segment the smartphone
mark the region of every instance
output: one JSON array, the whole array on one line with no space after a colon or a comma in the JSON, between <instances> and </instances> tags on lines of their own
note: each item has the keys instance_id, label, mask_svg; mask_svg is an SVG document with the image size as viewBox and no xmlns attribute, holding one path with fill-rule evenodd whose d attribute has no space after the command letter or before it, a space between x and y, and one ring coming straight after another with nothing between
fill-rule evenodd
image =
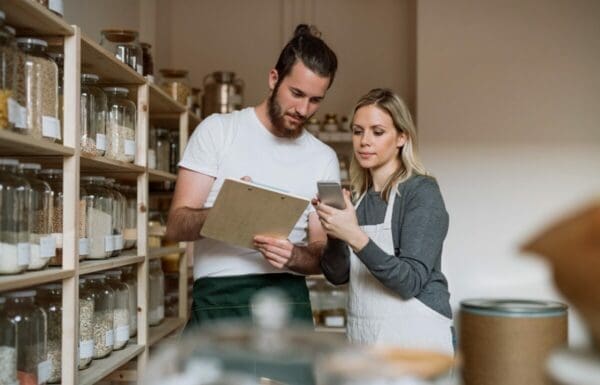
<instances>
[{"instance_id":1,"label":"smartphone","mask_svg":"<svg viewBox=\"0 0 600 385\"><path fill-rule=\"evenodd\" d=\"M326 181L318 181L317 183L319 198L321 202L327 205L341 210L346 208L346 206L341 186L338 182Z\"/></svg>"}]
</instances>

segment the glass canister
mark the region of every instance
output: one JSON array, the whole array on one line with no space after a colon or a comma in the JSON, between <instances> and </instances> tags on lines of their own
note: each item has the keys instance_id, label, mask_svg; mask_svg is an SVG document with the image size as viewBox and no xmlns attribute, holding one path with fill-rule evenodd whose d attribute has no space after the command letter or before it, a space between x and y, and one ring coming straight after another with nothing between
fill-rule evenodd
<instances>
[{"instance_id":1,"label":"glass canister","mask_svg":"<svg viewBox=\"0 0 600 385\"><path fill-rule=\"evenodd\" d=\"M129 265L122 268L122 278L123 282L127 283L129 288L130 326L129 330L131 338L137 334L137 284L136 265Z\"/></svg>"},{"instance_id":2,"label":"glass canister","mask_svg":"<svg viewBox=\"0 0 600 385\"><path fill-rule=\"evenodd\" d=\"M201 88L193 87L192 86L191 91L190 106L187 107L190 108L191 112L197 115L198 117L201 116L201 101L202 95L201 97L202 90Z\"/></svg>"},{"instance_id":3,"label":"glass canister","mask_svg":"<svg viewBox=\"0 0 600 385\"><path fill-rule=\"evenodd\" d=\"M6 294L5 312L17 326L17 377L21 385L34 385L45 384L50 374L50 362L47 358L47 317L43 309L35 303L36 290L21 291L11 292Z\"/></svg>"},{"instance_id":4,"label":"glass canister","mask_svg":"<svg viewBox=\"0 0 600 385\"><path fill-rule=\"evenodd\" d=\"M104 187L104 177L87 176L81 178L81 183L86 195L83 197L88 208L87 213L87 226L89 238L89 252L86 258L93 259L104 259L110 257L114 250L113 223L113 211L114 199L112 193Z\"/></svg>"},{"instance_id":5,"label":"glass canister","mask_svg":"<svg viewBox=\"0 0 600 385\"><path fill-rule=\"evenodd\" d=\"M148 149L147 158L148 168L152 169L156 169L157 167L156 150L156 128L151 125L150 124L149 133Z\"/></svg>"},{"instance_id":6,"label":"glass canister","mask_svg":"<svg viewBox=\"0 0 600 385\"><path fill-rule=\"evenodd\" d=\"M154 326L160 324L164 318L164 297L165 293L164 288L164 274L162 270L160 259L154 259L150 261L149 270L149 308L148 321L150 326Z\"/></svg>"},{"instance_id":7,"label":"glass canister","mask_svg":"<svg viewBox=\"0 0 600 385\"><path fill-rule=\"evenodd\" d=\"M0 384L7 385L19 385L17 378L17 368L16 329L16 325L6 313L4 309L6 298L0 296Z\"/></svg>"},{"instance_id":8,"label":"glass canister","mask_svg":"<svg viewBox=\"0 0 600 385\"><path fill-rule=\"evenodd\" d=\"M162 128L156 128L155 132L156 136L156 169L164 171L169 173L170 151L170 139L169 130Z\"/></svg>"},{"instance_id":9,"label":"glass canister","mask_svg":"<svg viewBox=\"0 0 600 385\"><path fill-rule=\"evenodd\" d=\"M124 249L130 249L136 247L137 237L137 197L136 190L134 187L126 185L119 185L119 190L126 200L124 230L123 229Z\"/></svg>"},{"instance_id":10,"label":"glass canister","mask_svg":"<svg viewBox=\"0 0 600 385\"><path fill-rule=\"evenodd\" d=\"M142 49L138 41L138 32L134 30L110 29L101 30L101 38L100 45L104 47L115 54L116 58L130 67L142 75L144 72Z\"/></svg>"},{"instance_id":11,"label":"glass canister","mask_svg":"<svg viewBox=\"0 0 600 385\"><path fill-rule=\"evenodd\" d=\"M26 93L27 127L30 131L29 133L35 137L53 141L61 140L61 126L59 118L58 79L58 68L56 63L45 54L47 42L43 40L34 38L17 38L18 47L25 53L25 81Z\"/></svg>"},{"instance_id":12,"label":"glass canister","mask_svg":"<svg viewBox=\"0 0 600 385\"><path fill-rule=\"evenodd\" d=\"M119 350L125 347L129 339L130 331L129 333L130 318L129 309L129 287L122 279L122 270L110 270L105 272L106 277L106 282L113 290L115 294L113 326L114 332L114 341L113 350Z\"/></svg>"},{"instance_id":13,"label":"glass canister","mask_svg":"<svg viewBox=\"0 0 600 385\"><path fill-rule=\"evenodd\" d=\"M78 367L80 370L89 367L92 361L94 349L94 329L93 325L94 307L94 298L93 293L90 288L86 287L87 278L81 277L79 280L79 345L78 343L79 358Z\"/></svg>"},{"instance_id":14,"label":"glass canister","mask_svg":"<svg viewBox=\"0 0 600 385\"><path fill-rule=\"evenodd\" d=\"M0 249L2 257L0 261L0 274L16 274L25 271L29 265L31 248L29 243L30 233L30 216L29 212L31 205L31 187L25 179L17 175L18 160L12 159L0 158Z\"/></svg>"},{"instance_id":15,"label":"glass canister","mask_svg":"<svg viewBox=\"0 0 600 385\"><path fill-rule=\"evenodd\" d=\"M107 93L108 99L108 110L106 125L107 142L106 157L126 162L132 162L135 160L136 146L135 138L136 122L136 104L127 98L129 91L127 88L119 87L108 87L103 89Z\"/></svg>"},{"instance_id":16,"label":"glass canister","mask_svg":"<svg viewBox=\"0 0 600 385\"><path fill-rule=\"evenodd\" d=\"M94 338L94 348L93 359L100 359L106 357L113 351L114 341L114 292L110 286L106 283L106 278L104 274L91 274L85 276L86 281L85 286L94 300L93 330Z\"/></svg>"},{"instance_id":17,"label":"glass canister","mask_svg":"<svg viewBox=\"0 0 600 385\"><path fill-rule=\"evenodd\" d=\"M94 156L101 156L105 154L106 148L106 128L107 98L105 93L101 88L96 85L99 79L98 75L92 74L81 74L81 153L88 154Z\"/></svg>"},{"instance_id":18,"label":"glass canister","mask_svg":"<svg viewBox=\"0 0 600 385\"><path fill-rule=\"evenodd\" d=\"M16 30L11 26L6 25L4 29L8 32L13 39L12 44L11 44L14 54L13 58L15 63L15 72L4 72L8 75L13 74L14 79L7 79L7 84L14 83L14 92L13 96L9 101L8 109L9 107L9 119L13 119L13 130L22 134L30 134L31 130L27 125L26 95L25 68L26 54L20 50L15 38ZM6 64L10 67L10 62Z\"/></svg>"},{"instance_id":19,"label":"glass canister","mask_svg":"<svg viewBox=\"0 0 600 385\"><path fill-rule=\"evenodd\" d=\"M170 133L170 149L169 154L170 158L169 163L169 172L174 173L172 174L177 174L177 169L179 161L180 154L179 153L179 132L174 131Z\"/></svg>"},{"instance_id":20,"label":"glass canister","mask_svg":"<svg viewBox=\"0 0 600 385\"><path fill-rule=\"evenodd\" d=\"M56 243L55 239L52 235L52 222L54 199L54 193L48 183L39 178L40 165L33 163L23 163L19 165L21 174L28 182L32 188L30 214L31 229L30 236L31 249L28 270L38 270L47 266L51 258L55 257L56 253Z\"/></svg>"},{"instance_id":21,"label":"glass canister","mask_svg":"<svg viewBox=\"0 0 600 385\"><path fill-rule=\"evenodd\" d=\"M154 82L154 65L151 50L151 44L142 42L140 44L142 51L143 75L148 78L152 82Z\"/></svg>"},{"instance_id":22,"label":"glass canister","mask_svg":"<svg viewBox=\"0 0 600 385\"><path fill-rule=\"evenodd\" d=\"M187 105L191 90L187 76L188 72L187 70L175 69L161 69L160 72L163 78L161 86L173 99L187 107Z\"/></svg>"},{"instance_id":23,"label":"glass canister","mask_svg":"<svg viewBox=\"0 0 600 385\"><path fill-rule=\"evenodd\" d=\"M16 113L18 114L19 110L13 110L16 102L14 98L16 83L15 85L17 67L16 66L16 55L14 37L9 31L5 29L5 15L3 11L0 11L0 129L12 129L17 118Z\"/></svg>"},{"instance_id":24,"label":"glass canister","mask_svg":"<svg viewBox=\"0 0 600 385\"><path fill-rule=\"evenodd\" d=\"M49 47L48 55L56 64L58 68L58 118L60 122L64 122L64 62L63 45L56 47ZM52 51L52 49L59 49L61 52Z\"/></svg>"},{"instance_id":25,"label":"glass canister","mask_svg":"<svg viewBox=\"0 0 600 385\"><path fill-rule=\"evenodd\" d=\"M127 203L125 198L116 187L114 178L104 178L104 187L109 190L113 197L112 225L113 225L112 231L114 242L114 248L111 256L118 256L123 249L124 244L123 231L124 229L125 215Z\"/></svg>"},{"instance_id":26,"label":"glass canister","mask_svg":"<svg viewBox=\"0 0 600 385\"><path fill-rule=\"evenodd\" d=\"M50 362L50 371L47 383L61 383L61 358L62 336L62 285L57 283L52 284L42 285L37 288L36 304L42 308L45 312L47 317L47 345L48 359Z\"/></svg>"}]
</instances>

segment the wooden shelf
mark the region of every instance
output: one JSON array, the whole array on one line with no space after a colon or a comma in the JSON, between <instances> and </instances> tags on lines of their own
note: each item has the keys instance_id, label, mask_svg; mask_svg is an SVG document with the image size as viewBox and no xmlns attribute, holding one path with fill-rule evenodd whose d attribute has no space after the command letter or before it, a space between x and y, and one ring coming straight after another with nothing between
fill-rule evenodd
<instances>
[{"instance_id":1,"label":"wooden shelf","mask_svg":"<svg viewBox=\"0 0 600 385\"><path fill-rule=\"evenodd\" d=\"M123 266L128 265L139 263L144 261L144 256L137 256L135 250L124 252L121 256L100 260L85 260L79 263L79 271L80 275L82 275L100 271L104 271Z\"/></svg>"},{"instance_id":2,"label":"wooden shelf","mask_svg":"<svg viewBox=\"0 0 600 385\"><path fill-rule=\"evenodd\" d=\"M177 175L160 170L152 169L148 169L149 179L150 182L155 182L176 181L177 177Z\"/></svg>"},{"instance_id":3,"label":"wooden shelf","mask_svg":"<svg viewBox=\"0 0 600 385\"><path fill-rule=\"evenodd\" d=\"M316 326L315 328L315 332L332 333L346 334L346 328L344 327L330 327L320 326Z\"/></svg>"},{"instance_id":4,"label":"wooden shelf","mask_svg":"<svg viewBox=\"0 0 600 385\"><path fill-rule=\"evenodd\" d=\"M48 268L43 270L23 273L24 274L0 276L0 292L3 291L14 290L61 280L75 276L74 275L74 270L65 270L57 267L55 268Z\"/></svg>"},{"instance_id":5,"label":"wooden shelf","mask_svg":"<svg viewBox=\"0 0 600 385\"><path fill-rule=\"evenodd\" d=\"M186 320L179 318L165 318L159 325L149 327L149 335L148 345L151 346L163 338L185 325Z\"/></svg>"},{"instance_id":6,"label":"wooden shelf","mask_svg":"<svg viewBox=\"0 0 600 385\"><path fill-rule=\"evenodd\" d=\"M155 127L160 128L164 128L173 131L180 131L180 113L161 113L159 114L152 114L150 117L151 122ZM188 129L191 133L202 120L200 117L191 112L192 111L187 110L188 120Z\"/></svg>"},{"instance_id":7,"label":"wooden shelf","mask_svg":"<svg viewBox=\"0 0 600 385\"><path fill-rule=\"evenodd\" d=\"M150 116L160 116L164 114L180 114L187 111L186 107L175 100L158 86L152 83L149 83L150 93L150 98L149 106L151 112Z\"/></svg>"},{"instance_id":8,"label":"wooden shelf","mask_svg":"<svg viewBox=\"0 0 600 385\"><path fill-rule=\"evenodd\" d=\"M34 138L28 135L24 135L14 132L2 129L0 129L0 156L16 156L20 157L27 156L49 156L73 156L76 151L72 148L68 147L42 139Z\"/></svg>"},{"instance_id":9,"label":"wooden shelf","mask_svg":"<svg viewBox=\"0 0 600 385\"><path fill-rule=\"evenodd\" d=\"M142 174L146 171L146 168L138 165L133 164L102 157L96 157L82 154L80 158L80 166L82 174L93 175L98 175L112 177L118 180L125 180L134 181L137 179L137 175Z\"/></svg>"},{"instance_id":10,"label":"wooden shelf","mask_svg":"<svg viewBox=\"0 0 600 385\"><path fill-rule=\"evenodd\" d=\"M153 259L162 257L168 255L177 253L178 254L182 254L186 252L186 248L173 246L174 247L167 247L150 249L148 255L149 253L149 259Z\"/></svg>"},{"instance_id":11,"label":"wooden shelf","mask_svg":"<svg viewBox=\"0 0 600 385\"><path fill-rule=\"evenodd\" d=\"M91 385L96 383L112 373L117 369L139 355L144 350L144 346L134 345L129 345L122 350L112 352L109 356L103 359L93 361L90 367L79 372L79 385Z\"/></svg>"},{"instance_id":12,"label":"wooden shelf","mask_svg":"<svg viewBox=\"0 0 600 385\"><path fill-rule=\"evenodd\" d=\"M101 83L107 83L125 85L145 84L145 79L130 67L119 60L110 52L87 36L82 35L81 40L81 57L82 73L92 73L98 75Z\"/></svg>"},{"instance_id":13,"label":"wooden shelf","mask_svg":"<svg viewBox=\"0 0 600 385\"><path fill-rule=\"evenodd\" d=\"M16 28L19 35L29 35L68 36L73 35L74 31L72 27L62 18L56 15L43 6L34 1L12 0L0 0L0 8L6 13L6 23Z\"/></svg>"}]
</instances>

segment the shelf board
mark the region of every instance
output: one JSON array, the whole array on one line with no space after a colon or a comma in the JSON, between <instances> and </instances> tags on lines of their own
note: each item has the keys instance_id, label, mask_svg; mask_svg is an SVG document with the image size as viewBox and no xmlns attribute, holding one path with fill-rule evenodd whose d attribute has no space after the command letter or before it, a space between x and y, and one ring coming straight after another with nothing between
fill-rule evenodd
<instances>
[{"instance_id":1,"label":"shelf board","mask_svg":"<svg viewBox=\"0 0 600 385\"><path fill-rule=\"evenodd\" d=\"M149 177L149 181L152 182L176 181L177 177L177 175L160 170L152 169L149 168L148 171Z\"/></svg>"},{"instance_id":2,"label":"shelf board","mask_svg":"<svg viewBox=\"0 0 600 385\"><path fill-rule=\"evenodd\" d=\"M172 247L154 248L149 250L148 255L149 253L149 259L153 259L162 257L168 255L177 253L178 254L182 254L186 252L186 248L174 246Z\"/></svg>"},{"instance_id":3,"label":"shelf board","mask_svg":"<svg viewBox=\"0 0 600 385\"><path fill-rule=\"evenodd\" d=\"M119 60L110 52L90 38L82 34L81 41L81 59L82 73L93 73L99 76L101 83L137 85L145 83L145 79L130 67Z\"/></svg>"},{"instance_id":4,"label":"shelf board","mask_svg":"<svg viewBox=\"0 0 600 385\"><path fill-rule=\"evenodd\" d=\"M0 276L0 291L14 290L61 280L75 276L74 275L74 270L65 270L57 267L55 268L49 268L38 271L26 272L22 274L12 275Z\"/></svg>"},{"instance_id":5,"label":"shelf board","mask_svg":"<svg viewBox=\"0 0 600 385\"><path fill-rule=\"evenodd\" d=\"M148 346L151 346L184 325L186 324L186 320L179 318L165 318L159 325L155 326L151 326L149 329L149 335Z\"/></svg>"},{"instance_id":6,"label":"shelf board","mask_svg":"<svg viewBox=\"0 0 600 385\"><path fill-rule=\"evenodd\" d=\"M56 15L43 6L34 1L12 0L0 0L0 8L6 13L6 23L16 28L19 35L35 35L58 36L68 36L73 35L74 31L72 27L62 18Z\"/></svg>"},{"instance_id":7,"label":"shelf board","mask_svg":"<svg viewBox=\"0 0 600 385\"><path fill-rule=\"evenodd\" d=\"M28 135L24 135L14 132L2 129L0 129L0 156L17 156L21 157L26 156L38 156L42 155L63 156L73 156L76 151L72 148L68 147L42 139L34 138Z\"/></svg>"},{"instance_id":8,"label":"shelf board","mask_svg":"<svg viewBox=\"0 0 600 385\"><path fill-rule=\"evenodd\" d=\"M157 85L149 82L150 94L149 108L151 112L151 119L154 114L158 116L164 114L179 114L188 111L186 107L175 100Z\"/></svg>"},{"instance_id":9,"label":"shelf board","mask_svg":"<svg viewBox=\"0 0 600 385\"><path fill-rule=\"evenodd\" d=\"M104 157L96 157L82 154L80 160L81 174L92 174L113 177L118 180L136 180L138 174L143 174L146 170L146 168L138 165L133 164L106 158Z\"/></svg>"},{"instance_id":10,"label":"shelf board","mask_svg":"<svg viewBox=\"0 0 600 385\"><path fill-rule=\"evenodd\" d=\"M112 352L109 356L103 359L93 361L90 367L79 372L79 385L91 385L96 383L104 378L137 356L144 351L144 346L136 345L129 345L122 350Z\"/></svg>"},{"instance_id":11,"label":"shelf board","mask_svg":"<svg viewBox=\"0 0 600 385\"><path fill-rule=\"evenodd\" d=\"M103 271L127 265L135 264L144 261L145 258L142 256L137 256L135 251L125 251L121 256L100 260L85 260L80 262L79 267L79 271L80 275L82 275L100 271Z\"/></svg>"},{"instance_id":12,"label":"shelf board","mask_svg":"<svg viewBox=\"0 0 600 385\"><path fill-rule=\"evenodd\" d=\"M344 327L330 327L320 326L316 326L315 329L316 332L330 333L334 333L345 334L346 332L346 328Z\"/></svg>"}]
</instances>

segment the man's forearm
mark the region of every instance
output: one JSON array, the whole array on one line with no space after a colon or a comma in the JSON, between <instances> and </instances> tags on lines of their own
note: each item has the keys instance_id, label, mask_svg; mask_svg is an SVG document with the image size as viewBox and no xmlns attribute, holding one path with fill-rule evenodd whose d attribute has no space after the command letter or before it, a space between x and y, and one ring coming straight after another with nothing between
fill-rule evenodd
<instances>
[{"instance_id":1,"label":"man's forearm","mask_svg":"<svg viewBox=\"0 0 600 385\"><path fill-rule=\"evenodd\" d=\"M313 242L306 246L302 246L294 245L292 252L292 256L287 266L291 270L303 274L321 274L320 261L321 255L326 243L324 242Z\"/></svg>"},{"instance_id":2,"label":"man's forearm","mask_svg":"<svg viewBox=\"0 0 600 385\"><path fill-rule=\"evenodd\" d=\"M210 209L196 209L185 207L181 207L174 210L169 214L166 232L166 239L173 241L194 241L200 238L200 233Z\"/></svg>"}]
</instances>

